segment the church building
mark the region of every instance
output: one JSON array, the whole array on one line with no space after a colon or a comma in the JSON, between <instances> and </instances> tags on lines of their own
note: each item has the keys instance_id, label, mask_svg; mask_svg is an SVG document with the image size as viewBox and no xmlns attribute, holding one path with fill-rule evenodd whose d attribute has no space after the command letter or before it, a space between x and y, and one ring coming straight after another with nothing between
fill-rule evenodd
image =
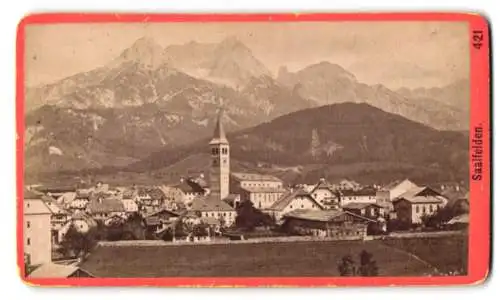
<instances>
[{"instance_id":1,"label":"church building","mask_svg":"<svg viewBox=\"0 0 500 300\"><path fill-rule=\"evenodd\" d=\"M190 210L201 217L214 219L213 221L229 226L234 223L236 216L233 206L228 203L227 199L231 198L229 194L230 161L229 148L229 143L226 137L222 122L223 116L222 108L218 114L213 137L209 144L210 157L209 176L208 180L209 187L209 191L208 195L198 195L194 199Z\"/></svg>"},{"instance_id":2,"label":"church building","mask_svg":"<svg viewBox=\"0 0 500 300\"><path fill-rule=\"evenodd\" d=\"M230 159L230 150L229 143L226 137L222 122L223 116L223 110L220 108L218 115L213 137L209 144L211 155L211 162L209 172L209 180L210 190L212 194L217 196L221 200L225 199L229 194Z\"/></svg>"}]
</instances>

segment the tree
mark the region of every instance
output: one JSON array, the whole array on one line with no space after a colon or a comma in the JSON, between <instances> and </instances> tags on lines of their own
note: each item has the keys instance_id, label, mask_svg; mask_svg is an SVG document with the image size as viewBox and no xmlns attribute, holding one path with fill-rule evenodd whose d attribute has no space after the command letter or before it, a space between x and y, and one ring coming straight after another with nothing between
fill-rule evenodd
<instances>
[{"instance_id":1,"label":"tree","mask_svg":"<svg viewBox=\"0 0 500 300\"><path fill-rule=\"evenodd\" d=\"M340 274L340 276L353 276L356 274L356 270L353 259L350 255L347 255L343 256L339 264L338 265L338 270Z\"/></svg>"},{"instance_id":2,"label":"tree","mask_svg":"<svg viewBox=\"0 0 500 300\"><path fill-rule=\"evenodd\" d=\"M437 211L432 214L428 215L423 215L421 218L422 223L425 227L432 228L438 228L445 223L452 219L455 215L453 211L450 207L446 206L441 208L440 209L439 207Z\"/></svg>"},{"instance_id":3,"label":"tree","mask_svg":"<svg viewBox=\"0 0 500 300\"><path fill-rule=\"evenodd\" d=\"M237 214L235 222L237 227L248 231L252 231L255 227L262 226L270 226L274 225L272 217L255 208L251 201L244 201L237 207Z\"/></svg>"},{"instance_id":4,"label":"tree","mask_svg":"<svg viewBox=\"0 0 500 300\"><path fill-rule=\"evenodd\" d=\"M123 238L126 239L124 238L139 240L145 239L146 231L146 226L145 221L141 214L137 213L133 213L126 219L124 224L123 225Z\"/></svg>"},{"instance_id":5,"label":"tree","mask_svg":"<svg viewBox=\"0 0 500 300\"><path fill-rule=\"evenodd\" d=\"M95 233L94 229L90 229L87 233L82 233L78 231L74 225L71 225L66 233L64 238L61 243L60 251L63 255L71 257L81 257L90 252L92 248L96 245Z\"/></svg>"},{"instance_id":6,"label":"tree","mask_svg":"<svg viewBox=\"0 0 500 300\"><path fill-rule=\"evenodd\" d=\"M173 230L171 228L167 228L169 229L166 229L163 233L161 237L162 240L167 241L172 241L174 236Z\"/></svg>"},{"instance_id":7,"label":"tree","mask_svg":"<svg viewBox=\"0 0 500 300\"><path fill-rule=\"evenodd\" d=\"M191 232L192 236L199 237L203 237L208 235L207 228L208 226L204 224L195 224L193 227Z\"/></svg>"},{"instance_id":8,"label":"tree","mask_svg":"<svg viewBox=\"0 0 500 300\"><path fill-rule=\"evenodd\" d=\"M360 265L357 273L361 276L369 277L372 276L378 276L378 268L377 264L375 260L373 260L373 255L365 250L364 250L359 253L360 260Z\"/></svg>"}]
</instances>

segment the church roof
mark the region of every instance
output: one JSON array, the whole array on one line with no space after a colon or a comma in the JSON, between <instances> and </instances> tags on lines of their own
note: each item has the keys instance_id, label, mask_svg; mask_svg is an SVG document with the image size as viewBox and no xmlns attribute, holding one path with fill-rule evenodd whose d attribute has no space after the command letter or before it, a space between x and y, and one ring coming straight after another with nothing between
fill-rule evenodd
<instances>
[{"instance_id":1,"label":"church roof","mask_svg":"<svg viewBox=\"0 0 500 300\"><path fill-rule=\"evenodd\" d=\"M228 142L224 129L222 121L223 117L223 110L219 109L218 115L217 117L216 124L212 140L211 139L210 144L227 144Z\"/></svg>"},{"instance_id":2,"label":"church roof","mask_svg":"<svg viewBox=\"0 0 500 300\"><path fill-rule=\"evenodd\" d=\"M281 180L275 176L266 174L250 173L235 172L231 172L231 176L237 180L240 181L266 181L281 182Z\"/></svg>"}]
</instances>

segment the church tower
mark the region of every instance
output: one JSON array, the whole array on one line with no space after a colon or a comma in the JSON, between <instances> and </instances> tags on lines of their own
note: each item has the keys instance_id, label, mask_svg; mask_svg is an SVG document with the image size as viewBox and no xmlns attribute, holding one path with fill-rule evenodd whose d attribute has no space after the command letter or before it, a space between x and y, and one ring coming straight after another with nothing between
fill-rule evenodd
<instances>
[{"instance_id":1,"label":"church tower","mask_svg":"<svg viewBox=\"0 0 500 300\"><path fill-rule=\"evenodd\" d=\"M222 108L220 108L218 114L213 137L209 144L210 152L211 156L209 177L210 189L213 194L221 200L225 198L229 195L230 158L230 147L222 124L223 114Z\"/></svg>"}]
</instances>

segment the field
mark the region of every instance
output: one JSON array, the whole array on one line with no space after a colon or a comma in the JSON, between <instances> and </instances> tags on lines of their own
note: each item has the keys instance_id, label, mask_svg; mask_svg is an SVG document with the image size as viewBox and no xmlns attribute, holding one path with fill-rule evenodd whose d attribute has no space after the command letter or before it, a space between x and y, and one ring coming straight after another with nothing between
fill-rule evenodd
<instances>
[{"instance_id":1,"label":"field","mask_svg":"<svg viewBox=\"0 0 500 300\"><path fill-rule=\"evenodd\" d=\"M466 235L461 236L451 236L439 238L414 238L396 239L384 240L384 243L389 246L404 250L417 256L437 268L440 272L445 273L457 271L465 273L467 266L468 257L467 244L468 240Z\"/></svg>"},{"instance_id":2,"label":"field","mask_svg":"<svg viewBox=\"0 0 500 300\"><path fill-rule=\"evenodd\" d=\"M457 248L462 244L452 237L449 243L441 243L446 238L437 239L429 244L425 239L406 239L400 242L388 241L346 241L275 243L231 244L167 246L98 246L80 267L98 277L176 277L180 276L195 277L209 276L213 277L276 276L339 276L337 264L344 255L351 254L358 265L358 255L363 250L369 251L378 264L380 276L426 276L434 273L435 267L440 266L443 258L450 257L443 266L449 266L456 262ZM403 250L411 249L425 257L418 258ZM429 264L426 259L436 264Z\"/></svg>"}]
</instances>

